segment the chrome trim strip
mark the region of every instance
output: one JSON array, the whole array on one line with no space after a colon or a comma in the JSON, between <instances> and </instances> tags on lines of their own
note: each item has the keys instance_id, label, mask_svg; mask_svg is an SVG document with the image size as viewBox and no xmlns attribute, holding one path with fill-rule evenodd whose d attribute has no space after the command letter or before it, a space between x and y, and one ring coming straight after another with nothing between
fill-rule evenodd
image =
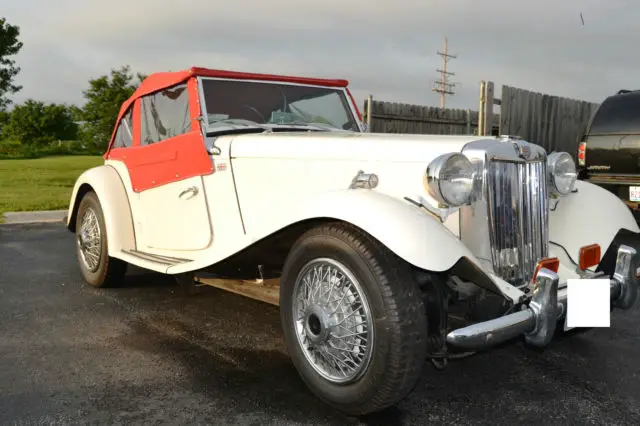
<instances>
[{"instance_id":1,"label":"chrome trim strip","mask_svg":"<svg viewBox=\"0 0 640 426\"><path fill-rule=\"evenodd\" d=\"M559 279L558 275L543 267L538 273L532 299L529 305L529 310L533 313L535 328L531 331L525 334L525 341L530 344L540 347L546 346L551 340L554 334L559 315L558 298L559 297L558 286Z\"/></svg>"},{"instance_id":2,"label":"chrome trim strip","mask_svg":"<svg viewBox=\"0 0 640 426\"><path fill-rule=\"evenodd\" d=\"M487 166L487 200L491 256L496 274L517 287L526 286L531 280L538 261L548 256L548 210L546 176L546 163L542 161L527 163L502 162L492 161Z\"/></svg>"},{"instance_id":3,"label":"chrome trim strip","mask_svg":"<svg viewBox=\"0 0 640 426\"><path fill-rule=\"evenodd\" d=\"M545 150L539 146L519 139L504 138L500 139L485 139L471 142L462 149L462 153L467 156L475 167L474 192L471 205L461 207L460 212L460 233L462 241L479 258L491 259L494 273L516 287L522 288L531 284L531 279L539 259L548 256L549 244L548 221L549 209L547 173L547 158Z\"/></svg>"},{"instance_id":4,"label":"chrome trim strip","mask_svg":"<svg viewBox=\"0 0 640 426\"><path fill-rule=\"evenodd\" d=\"M624 245L620 245L617 254L615 270L613 276L613 280L621 283L619 292L614 303L615 306L624 310L631 308L637 298L638 288L636 275L637 261L637 254L634 248Z\"/></svg>"}]
</instances>

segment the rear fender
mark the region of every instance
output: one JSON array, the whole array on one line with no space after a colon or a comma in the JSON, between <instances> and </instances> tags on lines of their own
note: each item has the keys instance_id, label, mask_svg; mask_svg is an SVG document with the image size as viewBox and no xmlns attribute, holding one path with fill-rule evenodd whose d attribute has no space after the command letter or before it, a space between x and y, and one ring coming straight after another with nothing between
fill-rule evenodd
<instances>
[{"instance_id":1,"label":"rear fender","mask_svg":"<svg viewBox=\"0 0 640 426\"><path fill-rule=\"evenodd\" d=\"M125 187L116 169L108 165L103 165L89 169L81 174L76 181L72 193L67 218L67 228L74 233L78 208L83 197L89 191L95 192L101 205L103 212L108 241L109 255L113 256L122 250L135 248L135 236L130 206Z\"/></svg>"},{"instance_id":2,"label":"rear fender","mask_svg":"<svg viewBox=\"0 0 640 426\"><path fill-rule=\"evenodd\" d=\"M435 217L415 205L377 192L364 190L345 190L323 194L314 194L313 201L307 200L299 204L305 206L296 215L300 215L297 220L293 219L291 223L300 220L323 217L337 219L353 224L371 235L408 263L427 271L440 272L452 270L458 275L472 281L481 287L515 301L522 297L522 292L493 274L475 257L453 232L446 227Z\"/></svg>"},{"instance_id":3,"label":"rear fender","mask_svg":"<svg viewBox=\"0 0 640 426\"><path fill-rule=\"evenodd\" d=\"M585 181L577 180L575 186L577 192L561 197L555 206L552 201L549 217L549 243L562 247L573 263L577 264L579 260L579 252L581 247L593 244L599 244L604 255L620 232L634 235L640 232L638 225L629 207L614 194L601 187ZM635 243L633 248L640 249Z\"/></svg>"}]
</instances>

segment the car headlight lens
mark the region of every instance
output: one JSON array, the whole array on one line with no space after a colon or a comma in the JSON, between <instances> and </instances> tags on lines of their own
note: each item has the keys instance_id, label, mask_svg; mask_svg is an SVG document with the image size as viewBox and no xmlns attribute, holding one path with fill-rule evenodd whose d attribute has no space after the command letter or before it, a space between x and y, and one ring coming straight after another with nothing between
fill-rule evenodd
<instances>
[{"instance_id":1,"label":"car headlight lens","mask_svg":"<svg viewBox=\"0 0 640 426\"><path fill-rule=\"evenodd\" d=\"M473 190L474 167L467 157L459 153L448 153L436 157L427 167L424 179L425 186L429 194L441 204L448 206L455 207L461 206L470 200Z\"/></svg>"},{"instance_id":2,"label":"car headlight lens","mask_svg":"<svg viewBox=\"0 0 640 426\"><path fill-rule=\"evenodd\" d=\"M571 155L565 152L557 152L549 155L547 161L547 165L550 182L554 191L562 195L567 195L573 190L577 177L577 173L575 163Z\"/></svg>"}]
</instances>

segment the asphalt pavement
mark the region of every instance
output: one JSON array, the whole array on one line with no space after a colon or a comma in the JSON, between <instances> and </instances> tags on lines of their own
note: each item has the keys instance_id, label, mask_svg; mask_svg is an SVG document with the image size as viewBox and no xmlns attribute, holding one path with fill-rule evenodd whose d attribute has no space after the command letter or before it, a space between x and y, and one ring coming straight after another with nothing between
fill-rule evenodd
<instances>
[{"instance_id":1,"label":"asphalt pavement","mask_svg":"<svg viewBox=\"0 0 640 426\"><path fill-rule=\"evenodd\" d=\"M543 352L530 350L517 343L451 363L445 371L438 371L426 362L422 377L413 393L399 405L380 414L359 418L345 417L322 404L305 389L284 350L277 307L208 287L196 297L182 294L169 277L132 268L122 288L103 290L90 288L81 281L76 262L72 235L58 223L0 226L0 424L386 424L563 424L640 425L640 307L612 314L613 327L558 340Z\"/></svg>"}]
</instances>

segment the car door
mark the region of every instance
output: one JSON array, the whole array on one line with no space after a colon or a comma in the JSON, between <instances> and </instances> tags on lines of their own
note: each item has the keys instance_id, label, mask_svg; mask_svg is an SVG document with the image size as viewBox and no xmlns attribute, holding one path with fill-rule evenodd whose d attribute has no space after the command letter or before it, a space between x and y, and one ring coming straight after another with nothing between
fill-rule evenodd
<instances>
[{"instance_id":1,"label":"car door","mask_svg":"<svg viewBox=\"0 0 640 426\"><path fill-rule=\"evenodd\" d=\"M212 230L202 176L212 172L212 162L205 148L193 109L194 105L188 101L192 84L183 83L142 97L135 102L134 113L134 136L140 142L127 150L126 157L122 159L126 166L131 182L131 208L136 234L137 250L152 252L156 250L183 251L200 250L209 246L212 239Z\"/></svg>"}]
</instances>

